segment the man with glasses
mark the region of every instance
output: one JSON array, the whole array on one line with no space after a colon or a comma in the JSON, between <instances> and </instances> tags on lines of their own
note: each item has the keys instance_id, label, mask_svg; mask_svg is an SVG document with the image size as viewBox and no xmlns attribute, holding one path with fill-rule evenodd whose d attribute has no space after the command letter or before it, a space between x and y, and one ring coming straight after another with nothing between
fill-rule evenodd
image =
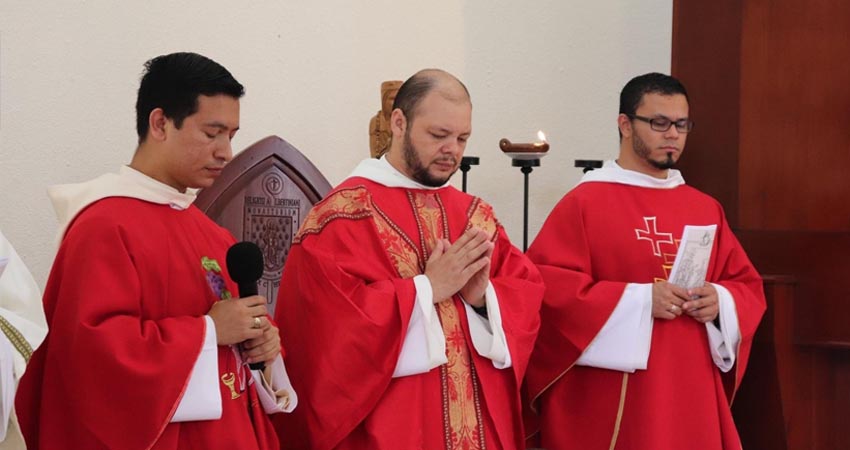
<instances>
[{"instance_id":1,"label":"man with glasses","mask_svg":"<svg viewBox=\"0 0 850 450\"><path fill-rule=\"evenodd\" d=\"M676 78L652 72L630 80L621 92L619 117L620 147L619 158L588 174L556 206L527 253L542 273L548 289L541 310L542 324L526 377L532 416L538 423L537 444L544 448L691 450L730 450L742 447L730 413L730 403L743 375L755 330L766 306L760 277L731 231L719 202L685 184L680 171L673 169L693 128L686 89ZM668 282L680 246L685 226L715 226L713 240L706 234L704 254L709 255L704 281L688 288Z\"/></svg>"}]
</instances>

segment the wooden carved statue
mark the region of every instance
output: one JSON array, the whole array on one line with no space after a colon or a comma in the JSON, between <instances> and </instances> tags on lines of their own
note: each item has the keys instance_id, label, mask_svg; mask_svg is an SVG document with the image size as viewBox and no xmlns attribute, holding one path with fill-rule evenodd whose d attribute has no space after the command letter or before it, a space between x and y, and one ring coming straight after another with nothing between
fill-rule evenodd
<instances>
[{"instance_id":1,"label":"wooden carved statue","mask_svg":"<svg viewBox=\"0 0 850 450\"><path fill-rule=\"evenodd\" d=\"M392 107L397 93L403 81L392 80L381 82L381 108L370 121L369 126L370 154L374 158L380 158L389 148L392 136L390 125L390 116L392 111Z\"/></svg>"}]
</instances>

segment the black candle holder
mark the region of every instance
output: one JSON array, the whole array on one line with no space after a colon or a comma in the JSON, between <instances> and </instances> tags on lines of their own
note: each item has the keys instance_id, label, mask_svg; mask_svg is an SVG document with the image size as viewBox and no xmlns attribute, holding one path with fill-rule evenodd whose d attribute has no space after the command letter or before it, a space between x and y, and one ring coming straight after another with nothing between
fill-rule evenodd
<instances>
[{"instance_id":1,"label":"black candle holder","mask_svg":"<svg viewBox=\"0 0 850 450\"><path fill-rule=\"evenodd\" d=\"M501 139L499 145L503 152L512 159L512 167L519 167L524 176L523 205L523 252L527 251L528 243L529 190L529 177L534 167L539 167L541 158L546 155L550 145L546 142L541 142L529 144L514 144L506 139Z\"/></svg>"},{"instance_id":2,"label":"black candle holder","mask_svg":"<svg viewBox=\"0 0 850 450\"><path fill-rule=\"evenodd\" d=\"M468 156L464 156L461 160L460 169L462 173L462 191L467 193L467 174L471 169L471 167L475 165L479 165L480 160L479 157Z\"/></svg>"},{"instance_id":3,"label":"black candle holder","mask_svg":"<svg viewBox=\"0 0 850 450\"><path fill-rule=\"evenodd\" d=\"M592 170L603 167L603 161L599 160L574 160L574 167L579 168L583 168L583 173L586 173Z\"/></svg>"}]
</instances>

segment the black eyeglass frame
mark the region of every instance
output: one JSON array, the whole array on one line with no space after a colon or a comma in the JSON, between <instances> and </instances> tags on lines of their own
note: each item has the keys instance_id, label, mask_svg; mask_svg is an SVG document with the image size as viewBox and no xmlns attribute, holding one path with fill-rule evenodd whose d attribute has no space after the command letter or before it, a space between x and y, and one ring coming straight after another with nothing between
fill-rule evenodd
<instances>
[{"instance_id":1,"label":"black eyeglass frame","mask_svg":"<svg viewBox=\"0 0 850 450\"><path fill-rule=\"evenodd\" d=\"M669 130L671 126L675 126L678 132L683 133L687 133L693 130L695 123L689 119L681 119L677 121L672 121L671 119L664 117L660 117L650 118L633 114L626 114L627 117L645 122L649 124L652 130L660 132L665 132Z\"/></svg>"}]
</instances>

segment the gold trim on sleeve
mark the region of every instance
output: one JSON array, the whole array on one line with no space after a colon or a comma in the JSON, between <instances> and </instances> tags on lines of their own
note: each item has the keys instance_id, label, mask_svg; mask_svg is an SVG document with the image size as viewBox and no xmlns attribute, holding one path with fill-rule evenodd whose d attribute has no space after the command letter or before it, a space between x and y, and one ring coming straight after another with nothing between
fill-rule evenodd
<instances>
[{"instance_id":1,"label":"gold trim on sleeve","mask_svg":"<svg viewBox=\"0 0 850 450\"><path fill-rule=\"evenodd\" d=\"M28 363L31 357L33 350L30 344L16 328L7 321L4 317L0 316L0 328L15 348L22 356L27 363Z\"/></svg>"}]
</instances>

